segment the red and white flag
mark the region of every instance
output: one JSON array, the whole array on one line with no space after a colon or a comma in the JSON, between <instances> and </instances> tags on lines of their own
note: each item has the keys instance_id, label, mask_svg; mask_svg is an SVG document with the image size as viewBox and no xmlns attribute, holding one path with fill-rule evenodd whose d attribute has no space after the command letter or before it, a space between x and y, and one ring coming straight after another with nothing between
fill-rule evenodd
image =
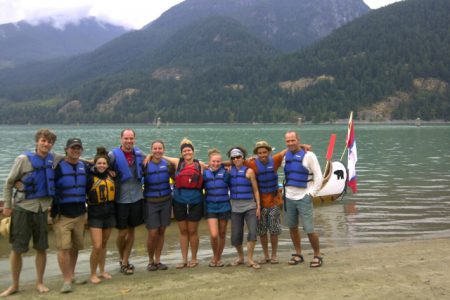
<instances>
[{"instance_id":1,"label":"red and white flag","mask_svg":"<svg viewBox=\"0 0 450 300\"><path fill-rule=\"evenodd\" d=\"M354 130L353 116L353 112L351 112L349 120L347 138L346 142L348 151L348 167L349 177L348 186L352 189L353 193L357 193L357 177L356 173L357 153L356 144Z\"/></svg>"}]
</instances>

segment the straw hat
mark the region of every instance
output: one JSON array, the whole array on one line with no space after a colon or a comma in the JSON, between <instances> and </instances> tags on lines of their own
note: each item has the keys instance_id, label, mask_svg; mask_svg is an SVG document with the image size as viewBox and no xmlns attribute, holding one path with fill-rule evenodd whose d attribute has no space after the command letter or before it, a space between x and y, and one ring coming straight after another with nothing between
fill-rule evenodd
<instances>
[{"instance_id":1,"label":"straw hat","mask_svg":"<svg viewBox=\"0 0 450 300\"><path fill-rule=\"evenodd\" d=\"M253 151L254 154L257 154L257 150L260 148L265 148L270 152L272 151L272 147L265 141L258 141L255 146L255 147Z\"/></svg>"},{"instance_id":2,"label":"straw hat","mask_svg":"<svg viewBox=\"0 0 450 300\"><path fill-rule=\"evenodd\" d=\"M10 217L6 217L0 221L0 234L6 238L10 237L9 236L10 230L10 223L11 219Z\"/></svg>"}]
</instances>

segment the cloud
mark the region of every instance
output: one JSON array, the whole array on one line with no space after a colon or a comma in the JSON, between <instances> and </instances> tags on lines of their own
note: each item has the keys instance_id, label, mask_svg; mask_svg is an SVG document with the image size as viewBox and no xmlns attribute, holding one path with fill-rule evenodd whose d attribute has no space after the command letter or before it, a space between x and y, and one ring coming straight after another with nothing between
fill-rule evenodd
<instances>
[{"instance_id":1,"label":"cloud","mask_svg":"<svg viewBox=\"0 0 450 300\"><path fill-rule=\"evenodd\" d=\"M55 27L61 28L68 23L76 23L79 19L87 17L95 17L102 21L134 29L139 29L160 16L161 14L172 6L183 1L181 0L38 0L0 0L0 24L17 22L23 20L34 25L43 22L49 22L53 23Z\"/></svg>"}]
</instances>

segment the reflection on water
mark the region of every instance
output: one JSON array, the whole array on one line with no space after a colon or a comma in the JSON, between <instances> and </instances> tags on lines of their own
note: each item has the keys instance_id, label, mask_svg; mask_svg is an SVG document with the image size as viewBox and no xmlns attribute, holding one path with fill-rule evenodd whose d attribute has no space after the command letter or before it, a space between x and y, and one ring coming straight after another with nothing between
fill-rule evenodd
<instances>
[{"instance_id":1,"label":"reflection on water","mask_svg":"<svg viewBox=\"0 0 450 300\"><path fill-rule=\"evenodd\" d=\"M450 142L450 126L369 126L357 125L355 129L359 159L357 166L359 193L352 195L350 191L341 202L315 207L316 228L319 233L324 253L327 247L354 245L359 243L386 242L421 238L450 237ZM284 148L283 134L292 127L285 125L229 125L162 126L160 130L146 125L132 125L137 133L137 144L146 152L152 140L162 138L167 142L167 155L178 156L178 143L185 136L193 140L198 158L206 160L207 148L216 147L224 152L233 145L242 145L251 151L255 142L262 139L266 140L277 150ZM96 146L102 145L108 148L118 145L120 132L126 126L112 126L101 125L76 127L66 126L54 126L58 139L55 150L62 153L66 138L77 136L83 140L86 156L93 156ZM4 144L0 152L0 184L3 184L12 163L17 154L33 147L33 135L38 127L28 126L0 126L0 135ZM337 136L334 158L340 157L345 142L346 126L317 125L298 128L303 142L311 144L323 167L329 135L336 132ZM163 261L173 265L181 259L178 243L178 230L175 223L168 229ZM147 263L145 243L147 230L141 226L137 231L135 247L131 261L143 270ZM200 227L200 245L199 258L207 260L211 255L207 222L202 221ZM118 267L114 232L109 244L108 267L111 271ZM6 258L10 248L5 239L0 238L0 270L10 269ZM59 274L54 251L50 250L47 274ZM291 248L288 230L284 228L280 240L280 247L283 252ZM33 257L27 257L24 264L26 277L34 278ZM88 271L89 250L84 250L80 256L80 270ZM5 285L10 281L9 272L1 272L0 284ZM224 255L230 257L235 254L228 239ZM307 239L303 239L304 249L310 249ZM89 235L86 235L86 246L90 245ZM51 245L55 244L51 234ZM257 256L261 253L258 245Z\"/></svg>"}]
</instances>

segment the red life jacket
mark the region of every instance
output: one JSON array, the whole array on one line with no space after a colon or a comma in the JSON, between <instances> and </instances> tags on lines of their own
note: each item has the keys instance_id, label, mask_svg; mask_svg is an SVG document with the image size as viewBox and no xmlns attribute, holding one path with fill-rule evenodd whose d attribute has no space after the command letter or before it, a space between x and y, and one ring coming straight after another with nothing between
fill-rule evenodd
<instances>
[{"instance_id":1,"label":"red life jacket","mask_svg":"<svg viewBox=\"0 0 450 300\"><path fill-rule=\"evenodd\" d=\"M176 188L195 189L201 189L203 184L203 177L201 173L201 167L199 161L194 159L194 164L187 165L183 158L180 159L177 170L175 176L175 182Z\"/></svg>"}]
</instances>

